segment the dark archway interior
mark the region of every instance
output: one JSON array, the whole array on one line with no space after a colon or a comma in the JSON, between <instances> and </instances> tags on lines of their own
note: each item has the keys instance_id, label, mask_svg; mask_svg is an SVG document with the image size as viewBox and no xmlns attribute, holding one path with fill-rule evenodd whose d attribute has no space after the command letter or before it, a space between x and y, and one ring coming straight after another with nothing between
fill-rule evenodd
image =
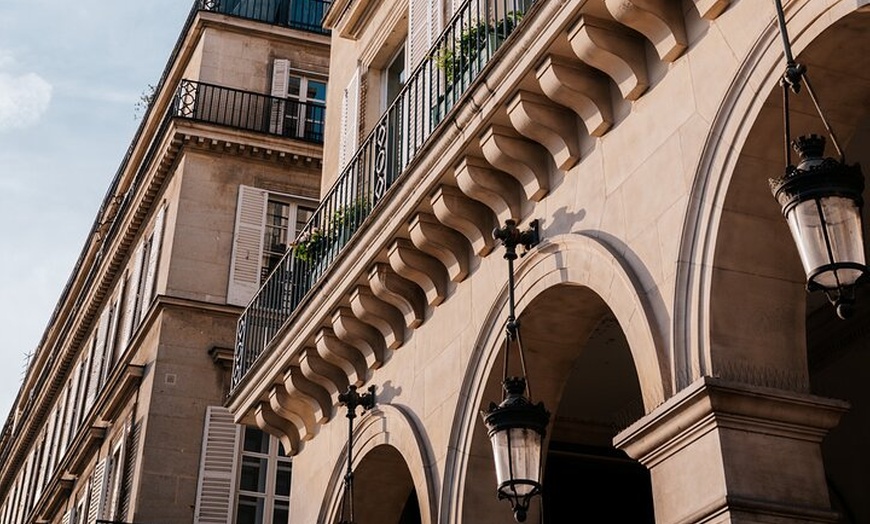
<instances>
[{"instance_id":1,"label":"dark archway interior","mask_svg":"<svg viewBox=\"0 0 870 524\"><path fill-rule=\"evenodd\" d=\"M393 446L381 445L368 452L354 472L355 516L355 524L421 524L420 508L410 471L400 453Z\"/></svg>"},{"instance_id":2,"label":"dark archway interior","mask_svg":"<svg viewBox=\"0 0 870 524\"><path fill-rule=\"evenodd\" d=\"M788 228L766 186L766 180L783 170L782 95L778 86L773 87L742 151L724 205L717 246L711 317L711 341L718 374L739 380L761 379L763 385L807 391L817 395L850 401L851 408L823 442L822 450L832 506L841 514L840 523L870 523L870 449L870 381L866 380L870 362L870 289L866 281L858 285L856 316L846 321L838 319L822 293L807 294L803 287L805 278ZM860 162L866 176L870 170L870 37L870 12L856 12L833 24L797 56L798 62L806 65L815 91L850 164ZM806 94L792 99L792 135L826 134ZM774 380L766 370L776 368L789 371ZM752 366L733 366L736 360L751 362ZM828 140L827 156L836 156ZM869 233L865 216L865 240Z\"/></svg>"},{"instance_id":3,"label":"dark archway interior","mask_svg":"<svg viewBox=\"0 0 870 524\"><path fill-rule=\"evenodd\" d=\"M612 446L612 439L617 432L643 415L642 397L631 354L621 329L613 314L599 296L586 287L562 285L545 291L524 308L520 316L522 338L525 349L533 401L543 401L551 414L544 470L544 496L532 505L528 522L539 522L542 507L544 523L563 523L568 514L576 522L654 522L650 478L647 469ZM464 521L475 522L512 522L509 503L495 501L495 478L490 447L483 424L476 427L465 497L482 503L465 506ZM502 367L501 359L489 378L486 399L498 401ZM511 355L511 374L519 374L516 355Z\"/></svg>"}]
</instances>

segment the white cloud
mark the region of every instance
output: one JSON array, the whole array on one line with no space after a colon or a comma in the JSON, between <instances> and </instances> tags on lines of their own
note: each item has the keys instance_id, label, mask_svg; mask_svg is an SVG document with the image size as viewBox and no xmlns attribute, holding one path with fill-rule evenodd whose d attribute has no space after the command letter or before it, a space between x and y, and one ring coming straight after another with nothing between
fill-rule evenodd
<instances>
[{"instance_id":1,"label":"white cloud","mask_svg":"<svg viewBox=\"0 0 870 524\"><path fill-rule=\"evenodd\" d=\"M18 75L0 71L0 132L15 129L25 128L36 124L48 108L52 94L52 85L37 74L32 72ZM15 61L11 53L0 50L0 68L8 68L14 65Z\"/></svg>"}]
</instances>

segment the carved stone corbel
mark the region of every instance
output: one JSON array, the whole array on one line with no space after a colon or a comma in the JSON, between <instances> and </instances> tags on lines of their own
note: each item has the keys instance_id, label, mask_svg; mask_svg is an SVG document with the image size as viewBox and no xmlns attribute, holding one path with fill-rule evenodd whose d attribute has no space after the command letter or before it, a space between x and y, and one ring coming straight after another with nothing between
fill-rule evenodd
<instances>
[{"instance_id":1,"label":"carved stone corbel","mask_svg":"<svg viewBox=\"0 0 870 524\"><path fill-rule=\"evenodd\" d=\"M604 72L614 81L623 97L628 100L637 100L649 86L649 81L643 44L640 39L617 24L588 16L582 16L568 32L568 39L576 56L585 63Z\"/></svg>"},{"instance_id":2,"label":"carved stone corbel","mask_svg":"<svg viewBox=\"0 0 870 524\"><path fill-rule=\"evenodd\" d=\"M354 385L359 386L365 382L367 373L367 367L364 355L354 347L340 340L330 328L322 328L315 337L315 344L319 355L326 361L340 368L348 376L348 381Z\"/></svg>"},{"instance_id":3,"label":"carved stone corbel","mask_svg":"<svg viewBox=\"0 0 870 524\"><path fill-rule=\"evenodd\" d=\"M412 329L421 325L425 317L426 297L420 288L412 282L398 275L388 264L377 263L369 269L368 278L371 289L374 295L397 308L402 314L408 327Z\"/></svg>"},{"instance_id":4,"label":"carved stone corbel","mask_svg":"<svg viewBox=\"0 0 870 524\"><path fill-rule=\"evenodd\" d=\"M730 0L693 0L696 7L701 17L702 18L708 20L715 20L723 12L727 9L730 4Z\"/></svg>"},{"instance_id":5,"label":"carved stone corbel","mask_svg":"<svg viewBox=\"0 0 870 524\"><path fill-rule=\"evenodd\" d=\"M520 184L525 192L527 198L537 202L544 198L549 191L549 175L544 151L538 145L519 136L513 129L498 125L491 125L480 138L480 146L486 159L492 166L513 176Z\"/></svg>"},{"instance_id":6,"label":"carved stone corbel","mask_svg":"<svg viewBox=\"0 0 870 524\"><path fill-rule=\"evenodd\" d=\"M469 251L468 244L463 236L452 229L441 224L436 217L427 213L416 213L409 224L409 230L412 242L418 249L440 261L446 268L450 279L455 282L460 282L467 277L469 270Z\"/></svg>"},{"instance_id":7,"label":"carved stone corbel","mask_svg":"<svg viewBox=\"0 0 870 524\"><path fill-rule=\"evenodd\" d=\"M384 340L378 331L357 319L348 307L340 307L333 312L331 318L333 329L338 338L361 351L369 369L378 369L385 361L385 349Z\"/></svg>"},{"instance_id":8,"label":"carved stone corbel","mask_svg":"<svg viewBox=\"0 0 870 524\"><path fill-rule=\"evenodd\" d=\"M443 266L435 259L418 250L407 239L397 238L391 245L388 252L390 265L397 274L417 284L423 292L429 305L434 306L438 305L446 298L447 288L447 274Z\"/></svg>"},{"instance_id":9,"label":"carved stone corbel","mask_svg":"<svg viewBox=\"0 0 870 524\"><path fill-rule=\"evenodd\" d=\"M567 171L578 163L581 157L576 118L573 114L553 104L548 98L528 91L521 90L508 102L507 111L510 121L517 132L547 149L553 157L557 168L563 171Z\"/></svg>"},{"instance_id":10,"label":"carved stone corbel","mask_svg":"<svg viewBox=\"0 0 870 524\"><path fill-rule=\"evenodd\" d=\"M254 417L257 427L267 433L279 439L287 456L293 456L299 453L300 447L300 441L299 432L297 426L289 421L279 416L275 413L267 402L260 402L254 409Z\"/></svg>"},{"instance_id":11,"label":"carved stone corbel","mask_svg":"<svg viewBox=\"0 0 870 524\"><path fill-rule=\"evenodd\" d=\"M377 329L384 338L386 345L389 349L398 349L404 342L404 320L399 311L389 304L374 296L369 288L362 286L357 286L351 293L350 301L353 313L359 320Z\"/></svg>"},{"instance_id":12,"label":"carved stone corbel","mask_svg":"<svg viewBox=\"0 0 870 524\"><path fill-rule=\"evenodd\" d=\"M311 381L319 385L325 389L329 395L331 404L334 406L337 401L337 395L347 390L349 383L348 377L341 368L327 361L320 356L315 348L309 347L305 347L301 353L300 364L300 368L304 376Z\"/></svg>"},{"instance_id":13,"label":"carved stone corbel","mask_svg":"<svg viewBox=\"0 0 870 524\"><path fill-rule=\"evenodd\" d=\"M492 236L492 231L495 226L495 218L488 208L478 202L467 197L456 187L445 185L440 185L431 196L431 204L436 216L441 223L459 232L467 238L476 254L482 257L487 255L494 247L494 240Z\"/></svg>"},{"instance_id":14,"label":"carved stone corbel","mask_svg":"<svg viewBox=\"0 0 870 524\"><path fill-rule=\"evenodd\" d=\"M601 72L581 63L575 63L569 59L554 55L548 55L536 70L536 75L542 90L551 100L563 106L571 108L583 122L589 134L596 137L601 137L609 130L613 123L613 113L608 82Z\"/></svg>"},{"instance_id":15,"label":"carved stone corbel","mask_svg":"<svg viewBox=\"0 0 870 524\"><path fill-rule=\"evenodd\" d=\"M460 161L454 168L454 174L459 188L467 196L482 203L491 209L497 217L499 223L504 223L507 219L520 220L521 216L521 188L516 180L512 177L494 169L482 158L466 155Z\"/></svg>"},{"instance_id":16,"label":"carved stone corbel","mask_svg":"<svg viewBox=\"0 0 870 524\"><path fill-rule=\"evenodd\" d=\"M306 377L300 368L296 366L290 366L284 375L284 385L288 392L293 392L294 388L298 392L299 396L311 406L318 424L323 424L329 421L332 415L333 403L328 391L322 386Z\"/></svg>"},{"instance_id":17,"label":"carved stone corbel","mask_svg":"<svg viewBox=\"0 0 870 524\"><path fill-rule=\"evenodd\" d=\"M619 22L637 31L647 37L653 45L661 60L667 62L672 62L681 56L688 46L684 20L681 7L681 2L670 0L605 0L606 7L613 17Z\"/></svg>"},{"instance_id":18,"label":"carved stone corbel","mask_svg":"<svg viewBox=\"0 0 870 524\"><path fill-rule=\"evenodd\" d=\"M298 430L301 440L306 441L311 439L316 435L318 422L310 404L302 398L291 384L288 392L287 385L282 383L271 385L268 391L269 405L277 416L292 423Z\"/></svg>"}]
</instances>

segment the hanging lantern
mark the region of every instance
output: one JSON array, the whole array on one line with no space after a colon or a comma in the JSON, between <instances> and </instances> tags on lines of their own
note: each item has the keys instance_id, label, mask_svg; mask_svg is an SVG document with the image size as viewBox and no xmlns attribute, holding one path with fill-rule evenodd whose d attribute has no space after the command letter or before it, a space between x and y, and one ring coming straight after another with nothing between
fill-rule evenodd
<instances>
[{"instance_id":1,"label":"hanging lantern","mask_svg":"<svg viewBox=\"0 0 870 524\"><path fill-rule=\"evenodd\" d=\"M789 167L783 177L771 180L772 192L780 204L798 249L807 279L807 290L823 290L836 308L839 316L844 319L851 314L854 301L854 285L866 271L861 211L863 204L862 193L865 183L859 165L849 166L838 160L824 157L825 138L815 135L799 137L792 144L801 159L797 167Z\"/></svg>"},{"instance_id":2,"label":"hanging lantern","mask_svg":"<svg viewBox=\"0 0 870 524\"><path fill-rule=\"evenodd\" d=\"M498 485L498 499L509 499L517 521L525 522L531 498L540 493L541 483L543 443L550 416L542 403L532 404L525 395L526 381L521 377L507 377L503 383L505 398L500 404L491 403L488 411L482 414L492 446Z\"/></svg>"}]
</instances>

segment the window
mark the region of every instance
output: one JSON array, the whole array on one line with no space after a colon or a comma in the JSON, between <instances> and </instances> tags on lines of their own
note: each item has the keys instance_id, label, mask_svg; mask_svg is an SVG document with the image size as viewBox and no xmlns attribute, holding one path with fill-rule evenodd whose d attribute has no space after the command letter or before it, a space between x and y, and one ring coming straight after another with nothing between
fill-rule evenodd
<instances>
[{"instance_id":1,"label":"window","mask_svg":"<svg viewBox=\"0 0 870 524\"><path fill-rule=\"evenodd\" d=\"M240 470L238 483L235 524L285 524L289 518L289 499L292 470L291 459L285 455L282 447L277 439L255 428L246 427L243 432Z\"/></svg>"},{"instance_id":2,"label":"window","mask_svg":"<svg viewBox=\"0 0 870 524\"><path fill-rule=\"evenodd\" d=\"M227 295L227 303L242 306L247 305L262 283L264 279L279 263L297 234L313 215L317 201L312 199L281 194L247 186L240 186L236 218L235 233Z\"/></svg>"},{"instance_id":3,"label":"window","mask_svg":"<svg viewBox=\"0 0 870 524\"><path fill-rule=\"evenodd\" d=\"M293 136L316 142L322 142L325 118L326 82L298 74L290 73L289 77L287 97L289 102L285 117L288 121L285 125L285 132L289 132Z\"/></svg>"},{"instance_id":4,"label":"window","mask_svg":"<svg viewBox=\"0 0 870 524\"><path fill-rule=\"evenodd\" d=\"M116 442L112 449L106 469L108 477L107 482L106 517L110 520L117 520L119 513L121 489L123 477L124 457L124 448L123 443L126 435L122 434L121 438Z\"/></svg>"},{"instance_id":5,"label":"window","mask_svg":"<svg viewBox=\"0 0 870 524\"><path fill-rule=\"evenodd\" d=\"M390 62L385 71L383 92L384 94L384 109L388 108L396 98L401 91L405 84L407 79L407 67L404 41L400 46L399 50Z\"/></svg>"}]
</instances>

